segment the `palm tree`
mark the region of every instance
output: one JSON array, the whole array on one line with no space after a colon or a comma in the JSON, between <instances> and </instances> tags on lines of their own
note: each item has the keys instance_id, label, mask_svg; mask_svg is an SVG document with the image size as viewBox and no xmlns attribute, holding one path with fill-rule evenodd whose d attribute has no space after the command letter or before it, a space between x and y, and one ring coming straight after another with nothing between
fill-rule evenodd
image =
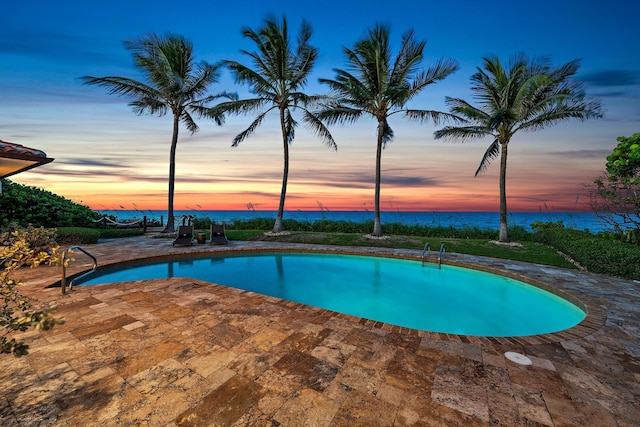
<instances>
[{"instance_id":1,"label":"palm tree","mask_svg":"<svg viewBox=\"0 0 640 427\"><path fill-rule=\"evenodd\" d=\"M330 124L350 122L354 122L363 115L373 117L377 122L377 138L375 192L375 215L373 236L381 236L380 204L381 158L383 148L393 139L393 132L388 122L390 116L402 112L406 118L421 121L432 120L437 123L441 119L449 116L448 114L430 110L417 110L405 108L406 104L415 97L427 86L445 78L459 68L455 60L440 60L433 66L424 71L420 66L426 41L415 41L411 30L404 34L399 52L393 61L389 38L389 27L378 24L369 30L367 36L356 43L353 49L343 48L347 60L348 70L335 69L336 76L335 80L319 79L329 85L336 100L324 106L317 116Z\"/></svg>"},{"instance_id":2,"label":"palm tree","mask_svg":"<svg viewBox=\"0 0 640 427\"><path fill-rule=\"evenodd\" d=\"M193 44L182 36L170 34L162 36L151 33L141 38L124 42L124 47L132 52L135 64L145 76L146 83L127 78L111 76L103 77L84 76L80 78L84 84L101 86L107 88L109 93L132 98L130 105L135 113L140 114L146 113L164 116L169 109L173 115L173 132L170 151L167 224L164 232L174 232L174 212L173 208L175 171L175 160L180 121L193 135L199 128L191 114L210 117L219 125L224 124L224 114L212 113L207 104L220 97L234 99L234 95L223 93L216 95L206 95L209 85L218 81L220 64L213 65L203 61L196 64L193 53Z\"/></svg>"},{"instance_id":3,"label":"palm tree","mask_svg":"<svg viewBox=\"0 0 640 427\"><path fill-rule=\"evenodd\" d=\"M317 57L319 51L308 43L312 33L311 26L303 20L297 39L297 46L291 46L286 18L278 22L273 16L264 20L264 25L255 31L249 28L242 29L243 35L253 41L258 49L254 52L241 51L251 58L254 69L235 61L224 61L234 75L237 83L248 84L255 97L248 99L223 102L213 109L222 113L227 112L242 114L257 112L257 116L247 129L238 134L231 143L234 148L255 131L269 112L276 109L279 113L280 124L284 153L284 168L278 213L273 229L274 233L281 232L289 169L289 146L294 140L297 123L292 116L292 110L297 109L303 111L303 119L328 147L336 149L336 144L327 128L311 112L308 108L315 105L325 97L308 95L302 92Z\"/></svg>"},{"instance_id":4,"label":"palm tree","mask_svg":"<svg viewBox=\"0 0 640 427\"><path fill-rule=\"evenodd\" d=\"M495 55L483 58L484 70L479 68L471 77L472 89L479 103L478 108L461 99L447 97L446 102L452 113L464 121L463 126L448 126L435 132L435 137L464 142L473 139L491 136L493 140L483 157L475 175L485 170L493 159L500 156L500 219L499 242L510 242L507 228L506 173L508 144L517 131L533 131L541 129L566 119L575 118L583 121L587 119L602 117L599 100L586 98L582 83L570 79L578 71L580 61L574 60L556 68L550 66L547 59L543 58L529 60L525 54L517 54L505 67Z\"/></svg>"}]
</instances>

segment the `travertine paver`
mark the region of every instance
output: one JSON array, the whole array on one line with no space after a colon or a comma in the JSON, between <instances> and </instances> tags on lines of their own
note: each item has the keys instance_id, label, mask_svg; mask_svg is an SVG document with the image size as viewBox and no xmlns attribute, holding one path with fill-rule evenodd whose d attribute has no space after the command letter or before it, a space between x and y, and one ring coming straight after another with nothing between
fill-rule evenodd
<instances>
[{"instance_id":1,"label":"travertine paver","mask_svg":"<svg viewBox=\"0 0 640 427\"><path fill-rule=\"evenodd\" d=\"M640 426L640 348L639 283L558 268L448 253L446 262L463 263L501 272L543 286L552 286L585 303L590 313L582 324L561 333L519 338L479 338L418 331L371 321L188 278L176 278L79 287L63 297L59 288L42 288L58 280L59 270L47 267L22 271L26 284L22 291L43 301L55 301L66 324L47 332L29 331L20 336L31 345L30 354L22 358L0 356L0 426L138 426L256 425L261 426L393 426L416 425L443 426ZM223 247L204 245L172 248L170 239L140 237L85 246L103 264L144 257L198 252L300 248L307 250L371 253L419 259L416 251L238 242ZM504 358L506 350L526 354L534 363L530 366L520 366ZM88 268L80 253L69 270L73 273Z\"/></svg>"}]
</instances>

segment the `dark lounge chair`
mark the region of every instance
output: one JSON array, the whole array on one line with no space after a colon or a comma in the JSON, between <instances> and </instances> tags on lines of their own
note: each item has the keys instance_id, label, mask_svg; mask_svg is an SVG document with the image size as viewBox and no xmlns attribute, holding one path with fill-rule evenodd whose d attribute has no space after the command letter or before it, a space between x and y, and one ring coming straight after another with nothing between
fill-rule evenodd
<instances>
[{"instance_id":1,"label":"dark lounge chair","mask_svg":"<svg viewBox=\"0 0 640 427\"><path fill-rule=\"evenodd\" d=\"M211 224L210 229L210 235L211 237L210 244L228 244L227 238L225 234L225 227L222 223L222 225Z\"/></svg>"},{"instance_id":2,"label":"dark lounge chair","mask_svg":"<svg viewBox=\"0 0 640 427\"><path fill-rule=\"evenodd\" d=\"M173 246L178 245L193 245L194 230L194 226L179 226L178 233L178 237L173 241Z\"/></svg>"}]
</instances>

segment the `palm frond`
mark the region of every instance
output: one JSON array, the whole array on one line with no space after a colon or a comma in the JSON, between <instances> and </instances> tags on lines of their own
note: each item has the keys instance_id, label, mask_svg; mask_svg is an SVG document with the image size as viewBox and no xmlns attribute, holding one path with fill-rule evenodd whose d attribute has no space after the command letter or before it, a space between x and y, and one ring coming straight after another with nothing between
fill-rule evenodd
<instances>
[{"instance_id":1,"label":"palm frond","mask_svg":"<svg viewBox=\"0 0 640 427\"><path fill-rule=\"evenodd\" d=\"M216 111L211 113L219 114L223 114L227 113L244 115L258 111L268 104L273 104L271 99L257 98L236 100L220 103L211 109Z\"/></svg>"},{"instance_id":2,"label":"palm frond","mask_svg":"<svg viewBox=\"0 0 640 427\"><path fill-rule=\"evenodd\" d=\"M286 108L284 112L284 121L285 137L288 144L291 144L295 138L295 130L297 123L292 116L289 108Z\"/></svg>"},{"instance_id":3,"label":"palm frond","mask_svg":"<svg viewBox=\"0 0 640 427\"><path fill-rule=\"evenodd\" d=\"M580 99L576 100L567 100L549 107L543 111L538 112L536 116L529 120L520 123L516 130L531 131L539 130L555 124L560 121L568 119L576 119L582 121L590 119L596 119L604 117L601 111L601 102L596 99Z\"/></svg>"},{"instance_id":4,"label":"palm frond","mask_svg":"<svg viewBox=\"0 0 640 427\"><path fill-rule=\"evenodd\" d=\"M419 65L423 58L423 50L427 41L418 41L414 40L414 31L411 29L404 34L401 41L401 46L389 75L388 80L390 86L407 85L407 80L411 79L413 75L418 69Z\"/></svg>"},{"instance_id":5,"label":"palm frond","mask_svg":"<svg viewBox=\"0 0 640 427\"><path fill-rule=\"evenodd\" d=\"M193 118L186 109L183 109L180 115L180 120L186 127L188 131L192 134L193 134L199 130L199 128Z\"/></svg>"},{"instance_id":6,"label":"palm frond","mask_svg":"<svg viewBox=\"0 0 640 427\"><path fill-rule=\"evenodd\" d=\"M430 67L425 71L423 71L416 76L411 86L409 98L413 98L427 86L435 83L447 77L459 69L459 65L457 61L453 59L440 59L435 65Z\"/></svg>"},{"instance_id":7,"label":"palm frond","mask_svg":"<svg viewBox=\"0 0 640 427\"><path fill-rule=\"evenodd\" d=\"M327 122L330 125L341 123L355 123L365 112L364 110L352 108L342 105L332 105L323 107L316 115L320 120Z\"/></svg>"},{"instance_id":8,"label":"palm frond","mask_svg":"<svg viewBox=\"0 0 640 427\"><path fill-rule=\"evenodd\" d=\"M113 94L121 96L126 96L135 98L152 96L156 98L161 98L161 94L157 89L138 81L132 79L121 77L112 76L102 77L84 76L79 79L86 85L94 85L106 88L108 94Z\"/></svg>"},{"instance_id":9,"label":"palm frond","mask_svg":"<svg viewBox=\"0 0 640 427\"><path fill-rule=\"evenodd\" d=\"M304 120L308 125L311 130L318 136L322 139L324 145L337 151L337 145L333 137L328 129L317 116L308 110L304 108Z\"/></svg>"},{"instance_id":10,"label":"palm frond","mask_svg":"<svg viewBox=\"0 0 640 427\"><path fill-rule=\"evenodd\" d=\"M445 103L449 106L451 113L463 118L468 122L479 124L483 124L489 121L491 116L484 111L478 108L473 106L466 101L456 98L445 97Z\"/></svg>"},{"instance_id":11,"label":"palm frond","mask_svg":"<svg viewBox=\"0 0 640 427\"><path fill-rule=\"evenodd\" d=\"M268 80L265 76L257 71L235 61L226 61L225 64L234 76L236 83L249 85L252 92L258 95L271 94L276 93L276 88L274 87L273 82Z\"/></svg>"},{"instance_id":12,"label":"palm frond","mask_svg":"<svg viewBox=\"0 0 640 427\"><path fill-rule=\"evenodd\" d=\"M132 109L135 114L140 115L146 113L159 116L160 117L164 116L168 110L168 105L162 100L157 99L152 97L141 97L135 99L128 104Z\"/></svg>"},{"instance_id":13,"label":"palm frond","mask_svg":"<svg viewBox=\"0 0 640 427\"><path fill-rule=\"evenodd\" d=\"M472 139L478 139L493 135L490 130L484 127L480 126L447 126L434 132L434 139L443 139L450 142L466 142Z\"/></svg>"},{"instance_id":14,"label":"palm frond","mask_svg":"<svg viewBox=\"0 0 640 427\"><path fill-rule=\"evenodd\" d=\"M401 110L396 112L403 112L405 115L405 117L411 120L417 120L423 123L427 121L431 121L437 125L444 121L452 121L458 123L464 123L467 121L465 119L454 114L447 113L433 110L416 110L409 109L405 110Z\"/></svg>"},{"instance_id":15,"label":"palm frond","mask_svg":"<svg viewBox=\"0 0 640 427\"><path fill-rule=\"evenodd\" d=\"M385 120L383 124L382 135L382 142L383 148L386 148L387 143L391 142L393 140L394 134L394 133L387 120Z\"/></svg>"},{"instance_id":16,"label":"palm frond","mask_svg":"<svg viewBox=\"0 0 640 427\"><path fill-rule=\"evenodd\" d=\"M474 175L475 176L484 171L489 165L492 160L496 158L500 155L500 144L496 138L485 152L479 166Z\"/></svg>"},{"instance_id":17,"label":"palm frond","mask_svg":"<svg viewBox=\"0 0 640 427\"><path fill-rule=\"evenodd\" d=\"M245 139L249 136L252 135L259 126L268 112L275 107L274 107L264 112L259 114L250 125L250 126L235 137L232 142L231 146L234 147L238 146Z\"/></svg>"}]
</instances>

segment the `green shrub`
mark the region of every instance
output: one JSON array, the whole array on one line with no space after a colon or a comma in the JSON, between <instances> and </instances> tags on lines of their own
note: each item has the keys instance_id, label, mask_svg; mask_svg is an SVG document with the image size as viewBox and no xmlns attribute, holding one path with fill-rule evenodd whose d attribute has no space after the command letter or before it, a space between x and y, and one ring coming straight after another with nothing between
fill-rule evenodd
<instances>
[{"instance_id":1,"label":"green shrub","mask_svg":"<svg viewBox=\"0 0 640 427\"><path fill-rule=\"evenodd\" d=\"M73 227L60 227L56 229L56 241L61 245L97 244L101 234L101 230L89 228Z\"/></svg>"},{"instance_id":2,"label":"green shrub","mask_svg":"<svg viewBox=\"0 0 640 427\"><path fill-rule=\"evenodd\" d=\"M36 227L45 227L49 228L60 227L89 227L93 225L93 220L100 218L100 214L84 206L45 190L14 183L3 178L1 183L3 192L0 198L0 226L6 226L13 222L17 223L22 226L32 225Z\"/></svg>"},{"instance_id":3,"label":"green shrub","mask_svg":"<svg viewBox=\"0 0 640 427\"><path fill-rule=\"evenodd\" d=\"M274 223L274 219L264 218L256 218L252 219L245 220L239 219L234 219L231 224L228 225L228 228L238 230L272 230Z\"/></svg>"},{"instance_id":4,"label":"green shrub","mask_svg":"<svg viewBox=\"0 0 640 427\"><path fill-rule=\"evenodd\" d=\"M631 244L592 234L585 231L559 228L539 229L534 238L538 241L552 246L577 262L592 272L636 280L640 278L640 247Z\"/></svg>"},{"instance_id":5,"label":"green shrub","mask_svg":"<svg viewBox=\"0 0 640 427\"><path fill-rule=\"evenodd\" d=\"M536 221L531 224L531 228L535 231L540 230L538 229L560 228L565 228L564 224L562 220L558 220L560 221L550 221L546 222L540 221Z\"/></svg>"},{"instance_id":6,"label":"green shrub","mask_svg":"<svg viewBox=\"0 0 640 427\"><path fill-rule=\"evenodd\" d=\"M193 219L192 224L193 224L195 229L201 230L205 230L210 228L210 225L215 222L210 218L203 218L201 219L197 217Z\"/></svg>"}]
</instances>

